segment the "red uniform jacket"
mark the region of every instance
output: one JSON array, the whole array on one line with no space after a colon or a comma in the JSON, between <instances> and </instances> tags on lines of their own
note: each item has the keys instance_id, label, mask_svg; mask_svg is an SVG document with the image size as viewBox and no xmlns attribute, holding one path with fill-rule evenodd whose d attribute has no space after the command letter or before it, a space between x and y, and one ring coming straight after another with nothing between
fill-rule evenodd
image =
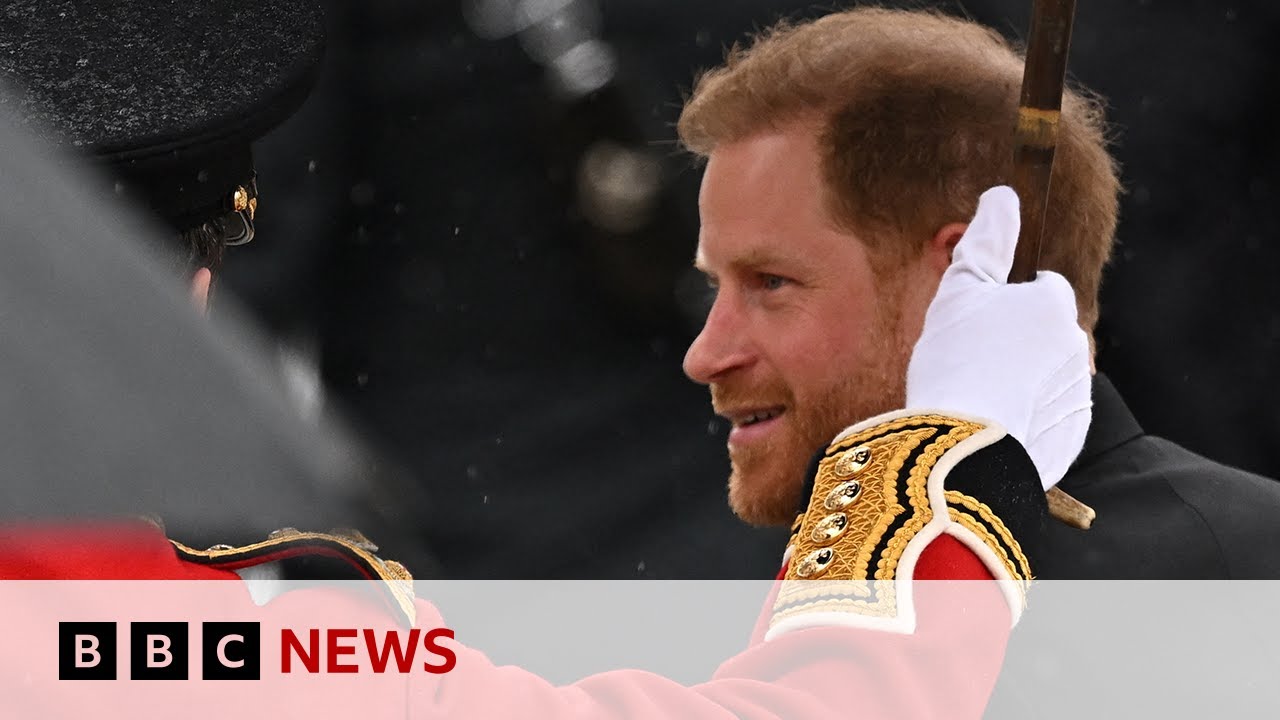
<instances>
[{"instance_id":1,"label":"red uniform jacket","mask_svg":"<svg viewBox=\"0 0 1280 720\"><path fill-rule=\"evenodd\" d=\"M447 673L296 677L275 675L278 668L265 660L262 682L235 685L113 682L41 689L40 682L7 689L17 697L38 697L41 711L110 707L117 711L181 710L186 717L246 712L305 717L353 712L365 717L691 718L980 717L998 675L1011 626L1021 609L1018 585L1028 579L1023 551L1008 529L1026 524L997 514L1002 501L973 495L997 487L1007 494L1043 497L1025 454L998 429L954 418L901 415L852 429L830 447L816 477L809 509L798 520L781 578L746 650L726 660L708 681L690 688L645 671L612 671L558 687L521 668L495 666L481 651L449 639L442 640L457 660ZM0 577L11 579L144 579L229 581L216 608L193 608L197 616L255 618L269 638L276 627L389 627L397 624L388 606L362 595L326 590L289 592L260 607L253 603L234 569L307 551L348 556L366 576L371 554L341 539L297 533L249 554L209 557L169 542L159 529L142 524L12 528L0 533ZM410 606L419 628L447 627L447 622L425 598ZM935 580L980 580L985 582L927 582Z\"/></svg>"}]
</instances>

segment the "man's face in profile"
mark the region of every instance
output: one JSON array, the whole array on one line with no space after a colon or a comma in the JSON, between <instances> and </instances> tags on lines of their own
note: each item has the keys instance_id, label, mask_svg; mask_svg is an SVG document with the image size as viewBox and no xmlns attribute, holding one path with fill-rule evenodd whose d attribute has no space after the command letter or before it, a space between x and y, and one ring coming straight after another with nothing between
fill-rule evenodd
<instances>
[{"instance_id":1,"label":"man's face in profile","mask_svg":"<svg viewBox=\"0 0 1280 720\"><path fill-rule=\"evenodd\" d=\"M903 406L907 362L929 300L910 288L918 268L910 264L893 278L877 283L865 245L847 231L836 226L824 206L819 157L812 129L793 129L718 146L707 164L699 202L702 223L696 263L718 291L704 328L687 352L683 367L690 379L709 385L715 411L733 424L727 444L732 467L729 485L730 504L740 517L754 524L789 524L798 511L804 476L811 458L848 424Z\"/></svg>"}]
</instances>

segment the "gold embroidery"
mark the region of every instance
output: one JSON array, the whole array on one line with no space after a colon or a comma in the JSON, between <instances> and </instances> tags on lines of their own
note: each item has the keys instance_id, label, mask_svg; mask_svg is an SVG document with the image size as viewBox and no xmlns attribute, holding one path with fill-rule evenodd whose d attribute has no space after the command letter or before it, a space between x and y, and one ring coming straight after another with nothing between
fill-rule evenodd
<instances>
[{"instance_id":1,"label":"gold embroidery","mask_svg":"<svg viewBox=\"0 0 1280 720\"><path fill-rule=\"evenodd\" d=\"M809 509L801 519L792 543L792 560L777 598L772 624L791 616L823 611L841 611L881 617L897 615L896 593L893 583L899 561L909 542L933 517L928 497L928 478L939 458L961 441L983 428L977 424L935 415L900 418L865 430L834 444L820 464ZM855 453L865 462L855 474L861 492L840 508L847 518L843 532L829 538L827 531L832 523L828 498L840 496L851 478L846 472ZM807 572L820 580L802 580L798 564L825 546L834 553L820 573ZM908 515L891 537L884 538L890 527L903 515ZM924 445L912 467L904 468L909 457ZM904 494L909 508L902 506L900 496Z\"/></svg>"},{"instance_id":2,"label":"gold embroidery","mask_svg":"<svg viewBox=\"0 0 1280 720\"><path fill-rule=\"evenodd\" d=\"M1014 558L1017 562L1017 569L1010 568L1010 575L1017 579L1028 579L1032 578L1029 562L1016 539L1001 519L993 512L989 506L975 498L956 491L945 491L945 498L948 503L961 506L975 512L982 521L993 530L1014 553ZM988 543L994 550L998 547L992 538ZM1000 548L999 553L1004 556L1004 550Z\"/></svg>"},{"instance_id":3,"label":"gold embroidery","mask_svg":"<svg viewBox=\"0 0 1280 720\"><path fill-rule=\"evenodd\" d=\"M1013 562L992 534L990 529L975 517L949 507L948 512L952 521L966 528L977 535L987 546L993 550L1009 575L1016 583L1025 605L1029 581L1027 576L1020 575L1015 567Z\"/></svg>"},{"instance_id":4,"label":"gold embroidery","mask_svg":"<svg viewBox=\"0 0 1280 720\"><path fill-rule=\"evenodd\" d=\"M894 419L866 429L845 438L836 443L829 449L827 454L831 455L834 451L843 450L861 444L865 444L865 440L875 436L888 433L905 428L934 425L957 428L968 428L975 432L982 429L981 425L937 414L917 415Z\"/></svg>"},{"instance_id":5,"label":"gold embroidery","mask_svg":"<svg viewBox=\"0 0 1280 720\"><path fill-rule=\"evenodd\" d=\"M971 531L986 545L994 552L1011 577L1018 579L1022 579L1013 562L987 526L972 516L954 508L947 508L951 520Z\"/></svg>"},{"instance_id":6,"label":"gold embroidery","mask_svg":"<svg viewBox=\"0 0 1280 720\"><path fill-rule=\"evenodd\" d=\"M879 561L876 578L887 580L895 578L898 562L908 543L933 517L927 493L928 478L938 459L962 440L968 437L981 428L971 422L955 427L932 443L924 450L911 471L908 481L908 496L915 513L890 541L888 548Z\"/></svg>"}]
</instances>

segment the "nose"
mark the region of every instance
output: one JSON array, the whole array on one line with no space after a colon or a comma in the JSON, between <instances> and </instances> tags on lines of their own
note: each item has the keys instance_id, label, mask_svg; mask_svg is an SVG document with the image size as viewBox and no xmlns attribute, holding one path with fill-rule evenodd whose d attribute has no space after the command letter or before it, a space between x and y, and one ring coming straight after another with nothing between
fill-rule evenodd
<instances>
[{"instance_id":1,"label":"nose","mask_svg":"<svg viewBox=\"0 0 1280 720\"><path fill-rule=\"evenodd\" d=\"M683 364L683 370L690 379L701 384L709 384L726 374L749 364L752 356L740 309L736 309L725 293L720 293L713 304L703 328L687 350Z\"/></svg>"}]
</instances>

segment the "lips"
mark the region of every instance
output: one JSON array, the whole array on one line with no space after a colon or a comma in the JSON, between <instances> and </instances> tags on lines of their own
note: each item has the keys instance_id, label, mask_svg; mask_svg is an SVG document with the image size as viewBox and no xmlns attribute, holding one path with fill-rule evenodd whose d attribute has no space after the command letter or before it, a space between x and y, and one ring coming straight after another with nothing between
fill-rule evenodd
<instances>
[{"instance_id":1,"label":"lips","mask_svg":"<svg viewBox=\"0 0 1280 720\"><path fill-rule=\"evenodd\" d=\"M786 408L779 406L720 413L725 417L730 420L735 428L752 426L772 419L782 414Z\"/></svg>"},{"instance_id":2,"label":"lips","mask_svg":"<svg viewBox=\"0 0 1280 720\"><path fill-rule=\"evenodd\" d=\"M742 447L766 438L778 425L786 410L785 406L768 406L764 407L753 407L731 410L723 410L718 413L733 423L728 439L730 447Z\"/></svg>"}]
</instances>

